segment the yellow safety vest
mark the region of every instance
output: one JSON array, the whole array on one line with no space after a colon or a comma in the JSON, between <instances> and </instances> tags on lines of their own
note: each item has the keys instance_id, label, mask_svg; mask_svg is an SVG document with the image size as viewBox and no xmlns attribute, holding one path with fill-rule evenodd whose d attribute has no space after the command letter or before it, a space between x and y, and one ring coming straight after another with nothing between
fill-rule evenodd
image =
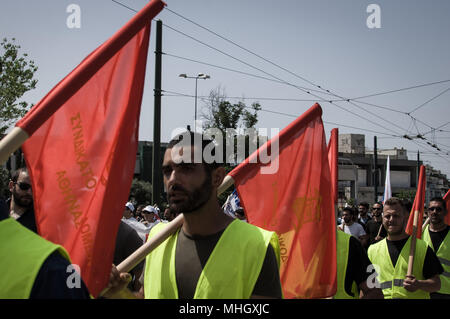
<instances>
[{"instance_id":1,"label":"yellow safety vest","mask_svg":"<svg viewBox=\"0 0 450 319\"><path fill-rule=\"evenodd\" d=\"M236 219L225 229L212 252L200 275L196 288L194 299L245 299L250 297L260 272L269 243L273 246L279 267L280 253L279 243L276 233L267 231L255 226ZM178 299L178 293L176 281L175 262L176 246L179 230L171 236L149 254L146 258L144 285L145 297L151 299ZM153 236L167 224L160 223L151 230L149 238Z\"/></svg>"},{"instance_id":2,"label":"yellow safety vest","mask_svg":"<svg viewBox=\"0 0 450 319\"><path fill-rule=\"evenodd\" d=\"M337 289L335 294L334 299L359 299L359 295L356 283L353 280L351 292L354 294L352 296L348 294L345 289L345 279L348 262L349 250L349 246L351 235L343 232L344 231L337 230L337 244L336 242L337 250Z\"/></svg>"},{"instance_id":3,"label":"yellow safety vest","mask_svg":"<svg viewBox=\"0 0 450 319\"><path fill-rule=\"evenodd\" d=\"M450 230L437 250L436 254L440 262L444 269L444 272L440 276L441 284L441 288L437 293L446 294L450 294ZM435 251L434 247L430 238L428 224L423 233L423 240L428 243L429 246Z\"/></svg>"},{"instance_id":4,"label":"yellow safety vest","mask_svg":"<svg viewBox=\"0 0 450 319\"><path fill-rule=\"evenodd\" d=\"M411 243L411 238L409 237L398 257L395 268L392 262L388 249L386 238L375 244L369 246L368 252L368 256L378 273L378 280L385 299L429 299L430 297L429 293L420 289L414 292L410 292L403 288L403 281L406 276L408 265L409 254ZM423 267L428 246L423 240L417 238L413 270L413 274L417 280L423 280Z\"/></svg>"},{"instance_id":5,"label":"yellow safety vest","mask_svg":"<svg viewBox=\"0 0 450 319\"><path fill-rule=\"evenodd\" d=\"M0 299L24 299L29 298L32 289L36 278L42 265L49 255L58 250L66 259L70 261L69 256L63 247L54 244L44 239L20 224L15 220L11 218L0 221L0 258Z\"/></svg>"}]
</instances>

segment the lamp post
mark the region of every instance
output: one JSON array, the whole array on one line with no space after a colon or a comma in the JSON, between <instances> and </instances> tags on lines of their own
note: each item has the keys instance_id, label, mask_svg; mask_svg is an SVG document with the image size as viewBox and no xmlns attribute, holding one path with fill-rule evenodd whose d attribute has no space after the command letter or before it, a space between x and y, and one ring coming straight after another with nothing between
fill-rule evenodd
<instances>
[{"instance_id":1,"label":"lamp post","mask_svg":"<svg viewBox=\"0 0 450 319\"><path fill-rule=\"evenodd\" d=\"M196 76L189 76L186 74L180 74L179 77L193 79L195 79L195 108L194 127L194 132L196 132L197 111L197 85L198 79L202 79L207 80L205 79L210 79L210 76L206 74L202 73L198 73L198 75Z\"/></svg>"}]
</instances>

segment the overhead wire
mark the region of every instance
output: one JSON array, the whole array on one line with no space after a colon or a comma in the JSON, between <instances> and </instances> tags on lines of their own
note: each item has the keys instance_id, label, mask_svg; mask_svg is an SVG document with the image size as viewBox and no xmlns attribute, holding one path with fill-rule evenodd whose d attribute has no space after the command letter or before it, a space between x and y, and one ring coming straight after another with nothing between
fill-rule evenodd
<instances>
[{"instance_id":1,"label":"overhead wire","mask_svg":"<svg viewBox=\"0 0 450 319\"><path fill-rule=\"evenodd\" d=\"M308 83L317 87L324 91L342 99L353 105L378 118L379 116L369 111L364 108L352 103L352 99L346 99L328 90L289 70L261 56L250 50L249 50L233 41L226 38L217 33L174 11L169 9L166 9L170 12L203 29L228 42L249 53L254 55L268 63L269 63L287 72L292 75L305 81ZM363 97L359 97L360 99L365 98L370 96L374 96L407 90L414 87L408 87L410 88L405 88L394 90L387 92L383 92L365 96ZM431 83L427 83L419 85L413 86L416 88L443 83L450 81L450 80L444 80ZM422 107L434 99L446 92L446 90L436 97L428 101L414 110L408 113L411 113ZM381 119L397 128L398 127L398 123L393 123L386 119ZM375 122L369 120L366 118L356 114L353 114L368 121L375 125ZM334 103L334 105L348 112L348 110ZM415 123L416 119L409 114L404 112L403 113L409 115ZM323 98L310 93L307 93L320 98L326 102ZM386 129L387 128L379 124L376 124L377 125ZM332 100L327 102L333 104ZM393 109L389 109L390 111L394 111ZM391 132L395 132L389 128ZM371 104L375 107L377 105ZM422 122L423 124L428 125Z\"/></svg>"},{"instance_id":2,"label":"overhead wire","mask_svg":"<svg viewBox=\"0 0 450 319\"><path fill-rule=\"evenodd\" d=\"M326 121L322 121L327 124L340 126L355 129L362 131L366 131L372 133L380 134L384 135L388 135L392 137L400 138L401 136L392 135L388 133L384 132L376 131L365 128L356 127L338 123ZM172 91L162 90L163 94L163 96L170 97L174 96L185 97L195 98L195 96L190 94L180 93ZM298 118L299 115L291 114L289 113L270 110L261 107L261 111L269 113L281 115L294 118ZM200 99L203 101L210 101L212 100L208 97L204 97L198 96L196 97ZM168 95L164 94L164 92L169 93L174 95ZM245 108L251 109L251 107L246 106Z\"/></svg>"},{"instance_id":3,"label":"overhead wire","mask_svg":"<svg viewBox=\"0 0 450 319\"><path fill-rule=\"evenodd\" d=\"M352 112L345 108L337 104L330 100L325 99L322 97L305 90L265 71L235 57L206 43L191 36L166 24L163 24L171 30L183 35L199 43L235 60L257 70L278 80L288 85L298 89L306 93L316 97L320 99L320 101L325 102L332 104L341 109L353 115L363 119L375 125L383 128L388 131L393 132L397 135L402 135L397 132L380 124L376 123L369 119L363 116L356 113ZM394 123L386 119L381 119L378 115L373 113L369 111L342 97L328 90L324 89L320 86L316 85L310 81L307 80L307 82L333 95L342 99L374 116L375 117L387 122L395 127L398 127L398 123ZM277 114L281 114L281 112L277 112ZM427 147L427 145L423 145L423 147ZM417 144L414 140L413 142ZM406 131L405 129L402 130Z\"/></svg>"},{"instance_id":4,"label":"overhead wire","mask_svg":"<svg viewBox=\"0 0 450 319\"><path fill-rule=\"evenodd\" d=\"M332 100L326 99L321 96L312 93L308 90L297 86L267 72L246 62L227 53L189 35L175 28L163 23L165 27L203 45L224 55L241 63L272 77L285 84L293 87L320 99L320 101L330 103L354 116L364 119L370 123L395 133L396 134L400 134L393 130L375 122L363 116L349 110L333 102ZM209 32L234 45L283 70L309 83L330 94L345 100L356 107L361 109L375 117L387 122L395 127L399 125L386 119L381 119L378 115L359 106L349 100L337 95L305 78L296 74L265 58L222 36L199 24L166 7L165 9ZM121 4L115 0L111 0L117 3ZM130 9L128 6L122 5L127 8Z\"/></svg>"},{"instance_id":5,"label":"overhead wire","mask_svg":"<svg viewBox=\"0 0 450 319\"><path fill-rule=\"evenodd\" d=\"M298 89L305 93L309 94L318 98L322 101L332 104L341 109L353 115L363 119L375 125L397 134L397 132L380 124L376 123L369 119L363 116L350 111L343 107L335 103L336 101L324 99L323 97L314 94L309 91L295 85L279 78L246 62L205 43L193 37L166 24L163 24L168 28L204 45L246 65L259 71L276 79L280 82ZM398 124L389 121L381 118L377 115L359 106L352 102L352 99L346 99L314 83L313 82L290 71L241 46L198 24L171 10L166 7L165 9L208 31L230 43L239 47L244 50L289 73L320 89L322 94L325 92L340 98L345 101L384 121L389 123L395 127L398 127ZM135 12L137 11L115 0L112 1L122 6ZM379 93L376 95L388 94L386 93ZM369 96L359 97L361 99ZM417 108L409 113L411 113L417 110ZM447 90L440 94L443 95ZM421 122L425 125L427 124ZM400 89L399 91L404 89ZM424 106L422 105L418 107Z\"/></svg>"}]
</instances>

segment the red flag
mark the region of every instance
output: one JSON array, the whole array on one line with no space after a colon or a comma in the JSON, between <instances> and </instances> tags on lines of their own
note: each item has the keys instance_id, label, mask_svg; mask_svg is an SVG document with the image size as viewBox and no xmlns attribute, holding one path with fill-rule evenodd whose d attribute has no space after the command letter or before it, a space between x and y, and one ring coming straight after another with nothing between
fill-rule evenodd
<instances>
[{"instance_id":1,"label":"red flag","mask_svg":"<svg viewBox=\"0 0 450 319\"><path fill-rule=\"evenodd\" d=\"M92 53L40 101L17 125L32 135L23 146L32 184L38 233L45 238L66 248L73 263L79 265L82 277L92 295L96 296L107 284L112 263L116 236L133 177L137 150L139 118L145 75L151 21L163 8L164 2L157 0L150 3L112 37Z\"/></svg>"},{"instance_id":2,"label":"red flag","mask_svg":"<svg viewBox=\"0 0 450 319\"><path fill-rule=\"evenodd\" d=\"M337 204L338 198L338 128L332 129L330 139L328 145L328 159L330 167L332 188L332 196L334 204Z\"/></svg>"},{"instance_id":3,"label":"red flag","mask_svg":"<svg viewBox=\"0 0 450 319\"><path fill-rule=\"evenodd\" d=\"M446 204L447 215L445 216L444 221L447 225L450 225L450 189L443 198Z\"/></svg>"},{"instance_id":4,"label":"red flag","mask_svg":"<svg viewBox=\"0 0 450 319\"><path fill-rule=\"evenodd\" d=\"M262 228L276 232L279 236L281 255L280 275L285 298L321 298L334 295L336 290L336 240L334 211L331 193L331 184L325 137L321 116L322 112L320 105L316 104L255 152L230 173L234 181L249 222ZM269 163L261 157L270 150L272 159ZM278 144L279 152L275 149Z\"/></svg>"},{"instance_id":5,"label":"red flag","mask_svg":"<svg viewBox=\"0 0 450 319\"><path fill-rule=\"evenodd\" d=\"M420 239L422 234L423 215L424 211L425 195L426 179L426 175L425 166L421 165L420 170L418 182L417 192L416 193L415 198L408 222L405 232L411 236L413 232L414 216L416 210L418 213L418 219L417 226L416 237Z\"/></svg>"}]
</instances>

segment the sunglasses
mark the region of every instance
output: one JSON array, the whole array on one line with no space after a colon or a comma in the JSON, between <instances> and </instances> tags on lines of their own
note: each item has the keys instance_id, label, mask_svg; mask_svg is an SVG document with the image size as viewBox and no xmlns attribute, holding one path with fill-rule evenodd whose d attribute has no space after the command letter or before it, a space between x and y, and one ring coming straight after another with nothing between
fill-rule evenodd
<instances>
[{"instance_id":1,"label":"sunglasses","mask_svg":"<svg viewBox=\"0 0 450 319\"><path fill-rule=\"evenodd\" d=\"M442 208L440 207L432 207L427 210L432 211L441 212L442 210Z\"/></svg>"},{"instance_id":2,"label":"sunglasses","mask_svg":"<svg viewBox=\"0 0 450 319\"><path fill-rule=\"evenodd\" d=\"M25 191L29 190L32 186L30 184L21 182L17 183L17 182L14 184L18 185L21 190Z\"/></svg>"}]
</instances>

